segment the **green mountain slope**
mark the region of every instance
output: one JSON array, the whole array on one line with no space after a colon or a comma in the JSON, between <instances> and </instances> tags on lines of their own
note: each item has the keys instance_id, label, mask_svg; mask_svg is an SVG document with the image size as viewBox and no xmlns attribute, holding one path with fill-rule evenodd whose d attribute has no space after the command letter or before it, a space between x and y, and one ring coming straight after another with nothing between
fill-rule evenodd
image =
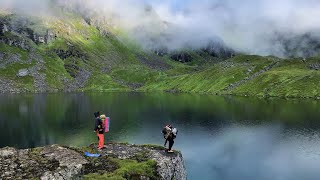
<instances>
[{"instance_id":1,"label":"green mountain slope","mask_svg":"<svg viewBox=\"0 0 320 180\"><path fill-rule=\"evenodd\" d=\"M211 55L205 51L197 50L183 50L174 53L182 55L175 56L168 54L157 55L153 52L144 50L127 36L125 32L108 25L102 26L93 25L87 20L78 14L62 11L59 17L26 17L3 13L0 16L0 92L37 92L62 91L157 91L229 94L249 96L313 97L320 97L320 58L298 59L282 59L274 57L266 57L246 55L239 55L226 60L220 59Z\"/></svg>"}]
</instances>

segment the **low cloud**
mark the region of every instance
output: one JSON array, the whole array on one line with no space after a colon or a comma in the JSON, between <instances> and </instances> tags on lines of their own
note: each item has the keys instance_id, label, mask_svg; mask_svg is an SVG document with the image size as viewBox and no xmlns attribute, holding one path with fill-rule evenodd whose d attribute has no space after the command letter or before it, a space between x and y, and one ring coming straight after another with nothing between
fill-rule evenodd
<instances>
[{"instance_id":1,"label":"low cloud","mask_svg":"<svg viewBox=\"0 0 320 180\"><path fill-rule=\"evenodd\" d=\"M20 0L0 0L1 6L7 8L13 8L30 13L49 12L52 3L59 3L61 6L74 9L93 17L102 17L106 20L111 21L114 26L124 29L129 35L146 48L165 48L173 50L181 48L200 48L205 46L211 42L223 43L235 50L252 54L286 56L311 56L319 53L320 47L320 10L320 2L317 0L284 0L280 1L258 0L245 0L241 1L227 0L201 0L203 1L189 0L185 1L179 0L125 0L121 1L115 0L110 0L106 1L102 0L49 0L51 1L33 0L26 1Z\"/></svg>"}]
</instances>

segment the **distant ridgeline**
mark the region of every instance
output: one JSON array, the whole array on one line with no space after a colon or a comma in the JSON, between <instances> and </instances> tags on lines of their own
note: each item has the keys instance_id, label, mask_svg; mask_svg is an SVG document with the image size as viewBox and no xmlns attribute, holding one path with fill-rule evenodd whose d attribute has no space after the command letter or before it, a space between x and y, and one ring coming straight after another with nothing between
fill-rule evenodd
<instances>
[{"instance_id":1,"label":"distant ridgeline","mask_svg":"<svg viewBox=\"0 0 320 180\"><path fill-rule=\"evenodd\" d=\"M320 58L316 56L320 51L319 40L311 35L303 35L295 37L275 36L275 41L280 42L286 46L288 59L279 58L271 56L264 57L253 55L244 55L229 48L221 41L213 41L203 48L186 48L178 50L172 50L160 46L148 48L142 47L131 38L128 33L116 27L111 21L89 15L85 16L69 9L56 8L58 16L40 17L13 14L6 12L0 13L0 92L5 93L73 91L144 91L188 92L214 94L229 94L245 96L309 97L320 98ZM149 41L153 41L151 35Z\"/></svg>"}]
</instances>

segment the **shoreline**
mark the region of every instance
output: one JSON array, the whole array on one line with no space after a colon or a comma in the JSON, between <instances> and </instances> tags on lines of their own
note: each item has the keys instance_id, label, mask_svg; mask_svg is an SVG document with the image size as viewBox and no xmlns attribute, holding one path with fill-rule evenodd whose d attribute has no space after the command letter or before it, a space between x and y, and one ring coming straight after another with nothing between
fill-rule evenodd
<instances>
[{"instance_id":1,"label":"shoreline","mask_svg":"<svg viewBox=\"0 0 320 180\"><path fill-rule=\"evenodd\" d=\"M84 91L82 90L72 91L68 91L58 90L56 91L34 91L14 92L9 92L11 91L5 92L0 92L0 95L19 95L23 94L27 95L34 94L71 94L80 93L84 94L93 93L154 93L175 94L181 94L200 95L204 95L221 96L240 97L249 98L270 99L283 99L287 100L296 99L320 100L320 96L313 97L311 96L269 96L271 95L265 96L259 96L244 95L238 94L218 93L208 93L198 92L170 91L163 90L155 91L134 90L129 90L131 91L125 90L106 90L94 91L88 90Z\"/></svg>"}]
</instances>

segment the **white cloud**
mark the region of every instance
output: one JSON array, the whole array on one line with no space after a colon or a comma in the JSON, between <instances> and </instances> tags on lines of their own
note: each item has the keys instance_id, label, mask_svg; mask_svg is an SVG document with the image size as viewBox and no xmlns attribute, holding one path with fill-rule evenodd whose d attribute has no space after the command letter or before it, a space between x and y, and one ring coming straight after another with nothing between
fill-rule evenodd
<instances>
[{"instance_id":1,"label":"white cloud","mask_svg":"<svg viewBox=\"0 0 320 180\"><path fill-rule=\"evenodd\" d=\"M288 37L310 33L315 37L319 37L320 27L320 0L283 0L279 1L261 0L244 0L240 1L228 0L190 0L186 1L178 0L120 0L55 0L67 6L75 7L88 10L85 12L99 12L101 16L111 17L116 25L127 30L129 34L146 47L155 46L167 46L170 50L187 46L197 48L206 45L210 40L221 39L229 46L237 50L255 54L267 55L269 54L284 55L286 49L281 42L275 40L275 33ZM45 1L39 0L31 0L27 1L21 0L0 0L3 7L12 6L31 12L36 12L40 9L46 9ZM146 3L151 4L154 11L146 12ZM163 21L169 22L169 29ZM300 42L292 41L297 46ZM154 37L153 41L149 41Z\"/></svg>"}]
</instances>

